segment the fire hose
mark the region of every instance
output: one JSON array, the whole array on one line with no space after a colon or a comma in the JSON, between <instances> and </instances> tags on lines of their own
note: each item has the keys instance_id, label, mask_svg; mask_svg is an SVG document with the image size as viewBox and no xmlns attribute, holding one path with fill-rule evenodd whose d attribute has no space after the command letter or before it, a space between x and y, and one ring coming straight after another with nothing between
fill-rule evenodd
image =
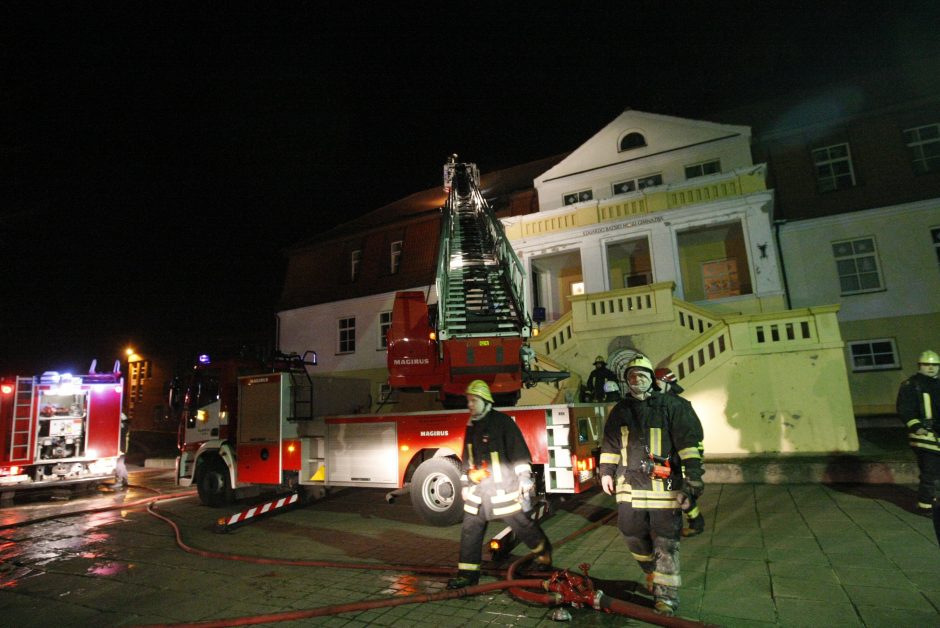
<instances>
[{"instance_id":1,"label":"fire hose","mask_svg":"<svg viewBox=\"0 0 940 628\"><path fill-rule=\"evenodd\" d=\"M546 577L515 578L515 571L534 557L534 552L515 560L507 570L505 580L458 589L425 594L356 602L295 611L188 623L152 624L146 628L236 626L288 621L411 604L454 599L508 589L513 597L531 604L551 606L570 605L576 608L588 607L633 618L656 625L681 628L703 628L706 624L677 617L660 616L649 608L605 595L601 590L596 589L588 576L589 565L585 563L579 565L583 575L572 574L569 570L555 571ZM174 530L176 544L185 551L202 557L265 564L387 571L402 571L432 575L454 575L455 568L432 566L280 559L220 553L191 547L184 542L178 525L173 520L155 511L157 502L193 496L195 491L156 496L130 502L34 519L20 523L3 525L0 529L35 523L49 519L125 509L146 505L148 514L164 521ZM617 515L615 511L567 536L555 544L558 548L570 540L603 525ZM491 575L495 570L484 570ZM538 588L541 592L528 591Z\"/></svg>"},{"instance_id":2,"label":"fire hose","mask_svg":"<svg viewBox=\"0 0 940 628\"><path fill-rule=\"evenodd\" d=\"M516 598L529 603L552 606L569 604L577 608L588 607L637 619L656 625L681 628L704 628L705 624L677 617L660 616L651 609L606 595L595 588L587 575L588 564L581 564L583 576L573 574L566 570L553 572L549 577L531 577L516 580L514 576L516 569L533 558L535 554L531 553L513 562L507 571L505 580L453 590L425 594L373 600L286 612L179 624L150 624L146 628L236 626L289 621L419 603L448 600L507 589ZM166 522L173 528L177 545L185 551L204 557L267 564L407 572L438 575L454 575L454 568L430 566L278 559L220 553L191 547L184 542L178 525L168 517L156 512L155 504L149 504L148 513ZM603 525L617 515L613 512L567 536L556 544L558 548L570 540ZM531 588L541 589L544 593L527 591Z\"/></svg>"}]
</instances>

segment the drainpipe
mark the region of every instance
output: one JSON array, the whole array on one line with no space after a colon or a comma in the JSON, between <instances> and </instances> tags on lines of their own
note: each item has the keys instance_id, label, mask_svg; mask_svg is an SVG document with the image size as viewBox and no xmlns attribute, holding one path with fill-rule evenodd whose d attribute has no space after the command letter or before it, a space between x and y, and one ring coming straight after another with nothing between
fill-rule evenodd
<instances>
[{"instance_id":1,"label":"drainpipe","mask_svg":"<svg viewBox=\"0 0 940 628\"><path fill-rule=\"evenodd\" d=\"M787 219L774 219L772 223L774 233L774 237L779 259L784 288L786 305L787 309L791 309L791 302L784 256L784 252L781 246L779 228L783 225L787 223Z\"/></svg>"}]
</instances>

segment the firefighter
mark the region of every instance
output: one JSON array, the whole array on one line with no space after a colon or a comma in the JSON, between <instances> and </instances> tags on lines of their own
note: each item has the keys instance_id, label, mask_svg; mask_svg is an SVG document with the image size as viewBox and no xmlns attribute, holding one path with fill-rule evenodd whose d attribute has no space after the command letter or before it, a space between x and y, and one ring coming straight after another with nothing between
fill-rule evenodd
<instances>
[{"instance_id":1,"label":"firefighter","mask_svg":"<svg viewBox=\"0 0 940 628\"><path fill-rule=\"evenodd\" d=\"M606 382L612 382L617 389L619 391L616 375L606 366L606 362L602 356L598 355L595 359L593 363L595 367L589 376L586 385L587 389L593 396L591 401L601 402L607 400L615 401L619 399L619 392L616 396L616 398L608 399L608 392L605 387Z\"/></svg>"},{"instance_id":2,"label":"firefighter","mask_svg":"<svg viewBox=\"0 0 940 628\"><path fill-rule=\"evenodd\" d=\"M690 537L702 534L705 528L705 520L697 505L697 498L691 496L683 507L687 520L688 525L682 528L681 533L682 537ZM664 394L670 394L683 401L687 401L681 395L684 391L683 387L679 384L675 375L669 368L657 368L654 373L654 379L657 389ZM703 455L703 449L700 449L699 453Z\"/></svg>"},{"instance_id":3,"label":"firefighter","mask_svg":"<svg viewBox=\"0 0 940 628\"><path fill-rule=\"evenodd\" d=\"M680 578L678 554L682 521L681 503L687 498L698 497L704 490L701 448L703 436L702 426L691 405L675 396L661 394L653 386L654 372L651 362L644 355L636 355L625 367L627 395L611 409L605 425L599 468L602 487L607 494L614 495L618 506L618 526L631 553L645 574L647 590L653 594L656 613L667 616L674 615L678 609Z\"/></svg>"},{"instance_id":4,"label":"firefighter","mask_svg":"<svg viewBox=\"0 0 940 628\"><path fill-rule=\"evenodd\" d=\"M487 384L480 380L475 380L467 386L466 393L470 417L465 431L461 468L462 495L464 502L464 516L462 526L458 576L448 582L447 587L451 590L475 585L479 582L482 557L482 544L488 521L500 518L509 525L518 539L526 544L536 555L534 560L537 567L546 568L551 565L551 544L541 528L523 510L522 502L534 488L530 465L530 453L519 429L509 416L493 409L493 397Z\"/></svg>"},{"instance_id":5,"label":"firefighter","mask_svg":"<svg viewBox=\"0 0 940 628\"><path fill-rule=\"evenodd\" d=\"M940 369L940 355L931 350L926 350L919 356L919 372L901 383L897 398L897 413L908 429L909 443L916 457L920 474L916 510L918 514L928 517L932 517L932 506L934 494L934 483L940 481L940 442L937 437L938 431L937 419L940 414L940 381L937 376Z\"/></svg>"}]
</instances>

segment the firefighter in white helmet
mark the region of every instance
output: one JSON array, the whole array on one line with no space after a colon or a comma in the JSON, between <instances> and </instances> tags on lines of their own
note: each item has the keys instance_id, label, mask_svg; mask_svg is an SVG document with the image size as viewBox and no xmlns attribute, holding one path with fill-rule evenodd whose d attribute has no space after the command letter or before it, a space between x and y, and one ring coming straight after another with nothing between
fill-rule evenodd
<instances>
[{"instance_id":1,"label":"firefighter in white helmet","mask_svg":"<svg viewBox=\"0 0 940 628\"><path fill-rule=\"evenodd\" d=\"M537 567L551 566L551 544L542 530L523 510L522 501L535 489L530 466L531 456L521 432L513 420L507 415L493 409L493 397L487 384L481 380L475 380L467 386L466 395L470 416L465 432L461 464L461 477L464 512L461 535L460 554L457 577L449 581L447 587L453 589L476 585L479 581L482 558L482 544L488 521L500 518L511 527L516 537L536 553L534 561Z\"/></svg>"},{"instance_id":2,"label":"firefighter in white helmet","mask_svg":"<svg viewBox=\"0 0 940 628\"><path fill-rule=\"evenodd\" d=\"M680 578L678 553L682 520L681 503L686 503L686 497L698 497L704 490L702 457L700 448L703 438L702 426L691 405L671 395L664 395L653 387L654 372L651 362L644 355L637 355L624 368L627 396L612 408L605 425L599 469L603 491L615 496L618 507L618 525L631 553L646 575L647 590L653 594L656 613L671 616L678 610Z\"/></svg>"},{"instance_id":3,"label":"firefighter in white helmet","mask_svg":"<svg viewBox=\"0 0 940 628\"><path fill-rule=\"evenodd\" d=\"M915 454L920 472L916 509L917 513L926 516L931 516L936 482L940 482L940 442L937 437L940 426L936 423L940 415L940 381L937 376L940 371L940 355L931 350L926 350L918 358L919 369L917 373L901 383L897 398L897 413L908 429L909 443Z\"/></svg>"}]
</instances>

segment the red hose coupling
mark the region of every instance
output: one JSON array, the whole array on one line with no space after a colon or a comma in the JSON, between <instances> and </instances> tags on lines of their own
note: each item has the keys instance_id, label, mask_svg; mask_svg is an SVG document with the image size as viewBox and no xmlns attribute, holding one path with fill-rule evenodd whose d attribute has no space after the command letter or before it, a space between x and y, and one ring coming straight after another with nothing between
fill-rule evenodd
<instances>
[{"instance_id":1,"label":"red hose coupling","mask_svg":"<svg viewBox=\"0 0 940 628\"><path fill-rule=\"evenodd\" d=\"M594 589L593 583L587 575L590 565L583 562L580 566L584 576L573 574L566 570L559 572L554 572L548 582L548 590L559 593L564 601L577 608L584 606L598 608L601 593Z\"/></svg>"}]
</instances>

